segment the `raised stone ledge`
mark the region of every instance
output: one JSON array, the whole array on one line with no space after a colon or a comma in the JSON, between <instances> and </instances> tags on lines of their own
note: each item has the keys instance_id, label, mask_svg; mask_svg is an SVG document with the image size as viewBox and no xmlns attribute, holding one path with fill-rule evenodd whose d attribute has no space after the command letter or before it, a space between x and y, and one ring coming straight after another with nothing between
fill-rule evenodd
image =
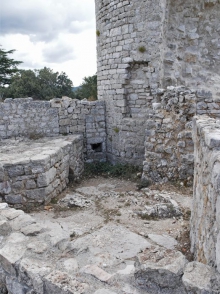
<instances>
[{"instance_id":1,"label":"raised stone ledge","mask_svg":"<svg viewBox=\"0 0 220 294\"><path fill-rule=\"evenodd\" d=\"M196 260L205 264L217 267L217 268L220 273L220 193L220 121L204 116L196 116L193 121L193 136L195 147L194 155L195 159L194 186L194 195L191 222L191 249L194 254Z\"/></svg>"},{"instance_id":2,"label":"raised stone ledge","mask_svg":"<svg viewBox=\"0 0 220 294\"><path fill-rule=\"evenodd\" d=\"M83 139L82 135L74 135L70 136L64 136L49 138L44 138L33 141L25 139L21 140L5 140L0 143L1 148L0 153L0 200L19 207L34 204L39 204L46 203L58 195L61 191L65 189L69 181L69 171L73 179L78 179L83 171Z\"/></svg>"},{"instance_id":3,"label":"raised stone ledge","mask_svg":"<svg viewBox=\"0 0 220 294\"><path fill-rule=\"evenodd\" d=\"M105 101L88 101L85 99L81 100L64 97L61 98L55 98L49 101L36 101L31 98L7 98L0 105L0 139L8 139L27 138L36 140L37 138L58 136L60 134L68 135L77 134L82 134L84 138L84 157L89 161L97 160L106 161L106 150L105 109ZM96 148L96 144L98 144L98 151Z\"/></svg>"}]
</instances>

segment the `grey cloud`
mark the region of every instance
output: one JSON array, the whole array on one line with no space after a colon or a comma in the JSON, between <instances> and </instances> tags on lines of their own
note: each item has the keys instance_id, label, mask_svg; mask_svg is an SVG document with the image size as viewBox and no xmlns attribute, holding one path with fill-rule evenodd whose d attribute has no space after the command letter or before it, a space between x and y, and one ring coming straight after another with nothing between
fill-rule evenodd
<instances>
[{"instance_id":1,"label":"grey cloud","mask_svg":"<svg viewBox=\"0 0 220 294\"><path fill-rule=\"evenodd\" d=\"M45 62L50 63L61 63L66 61L75 59L76 58L72 47L66 46L63 44L59 44L59 43L54 46L49 46L43 50L43 57Z\"/></svg>"},{"instance_id":2,"label":"grey cloud","mask_svg":"<svg viewBox=\"0 0 220 294\"><path fill-rule=\"evenodd\" d=\"M48 42L56 38L59 34L63 32L78 33L92 26L93 26L93 15L95 12L93 11L94 5L92 0L55 0L34 0L30 1L22 0L9 0L5 1L1 1L0 20L1 23L0 30L1 35L20 33L21 34L29 35L33 41L43 41Z\"/></svg>"}]
</instances>

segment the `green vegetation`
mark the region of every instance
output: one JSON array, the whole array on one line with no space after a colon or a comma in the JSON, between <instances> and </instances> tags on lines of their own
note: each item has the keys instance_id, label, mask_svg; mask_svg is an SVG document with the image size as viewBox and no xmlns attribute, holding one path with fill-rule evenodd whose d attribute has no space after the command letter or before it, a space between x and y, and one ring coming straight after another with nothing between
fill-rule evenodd
<instances>
[{"instance_id":1,"label":"green vegetation","mask_svg":"<svg viewBox=\"0 0 220 294\"><path fill-rule=\"evenodd\" d=\"M75 92L74 94L76 99L80 99L80 100L85 98L89 100L89 101L93 101L97 100L97 75L92 75L94 76L84 77L83 82L80 86Z\"/></svg>"},{"instance_id":2,"label":"green vegetation","mask_svg":"<svg viewBox=\"0 0 220 294\"><path fill-rule=\"evenodd\" d=\"M7 51L3 49L0 48L0 98L3 97L5 86L7 86L11 84L13 76L20 71L19 70L17 67L20 63L23 63L20 61L15 61L15 60L8 57L9 54L13 54L15 51L14 49Z\"/></svg>"},{"instance_id":3,"label":"green vegetation","mask_svg":"<svg viewBox=\"0 0 220 294\"><path fill-rule=\"evenodd\" d=\"M43 69L37 70L21 70L17 73L11 78L11 83L9 87L5 89L4 93L4 97L17 98L33 97L34 99L45 100L49 100L55 97L61 98L63 96L74 97L72 90L73 83L64 72L58 73L60 72L53 72L51 68L44 67Z\"/></svg>"},{"instance_id":4,"label":"green vegetation","mask_svg":"<svg viewBox=\"0 0 220 294\"><path fill-rule=\"evenodd\" d=\"M97 100L97 75L85 77L84 76L83 83L73 91L73 83L66 74L65 72L54 72L52 69L45 67L43 69L27 70L19 70L16 66L23 62L14 60L9 58L8 55L13 53L15 49L7 51L3 49L0 49L0 98L20 98L31 97L38 100L49 100L53 98L60 98L63 96L67 96L71 98L82 99L86 98L91 101ZM96 34L100 33L98 30Z\"/></svg>"},{"instance_id":5,"label":"green vegetation","mask_svg":"<svg viewBox=\"0 0 220 294\"><path fill-rule=\"evenodd\" d=\"M113 165L107 162L96 162L94 163L86 163L85 166L84 176L85 178L97 176L114 177L135 180L137 177L137 173L140 172L140 167L135 166L127 164L119 164Z\"/></svg>"},{"instance_id":6,"label":"green vegetation","mask_svg":"<svg viewBox=\"0 0 220 294\"><path fill-rule=\"evenodd\" d=\"M114 133L119 133L119 129L120 128L116 127L112 129L116 132Z\"/></svg>"},{"instance_id":7,"label":"green vegetation","mask_svg":"<svg viewBox=\"0 0 220 294\"><path fill-rule=\"evenodd\" d=\"M138 50L140 51L138 52L144 53L146 50L145 46L140 46Z\"/></svg>"},{"instance_id":8,"label":"green vegetation","mask_svg":"<svg viewBox=\"0 0 220 294\"><path fill-rule=\"evenodd\" d=\"M97 29L96 34L99 38L100 34L100 31L98 30Z\"/></svg>"}]
</instances>

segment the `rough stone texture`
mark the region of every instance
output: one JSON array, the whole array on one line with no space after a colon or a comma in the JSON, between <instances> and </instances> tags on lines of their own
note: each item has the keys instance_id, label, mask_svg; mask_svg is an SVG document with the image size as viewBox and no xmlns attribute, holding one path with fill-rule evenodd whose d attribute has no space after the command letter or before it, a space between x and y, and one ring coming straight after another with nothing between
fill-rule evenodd
<instances>
[{"instance_id":1,"label":"rough stone texture","mask_svg":"<svg viewBox=\"0 0 220 294\"><path fill-rule=\"evenodd\" d=\"M125 1L96 0L97 38L98 74L98 97L106 102L107 158L112 162L126 162L140 165L144 160L144 173L143 177L154 181L181 180L187 185L192 184L193 170L193 145L191 135L191 123L193 115L206 113L214 117L220 117L219 90L219 60L218 21L220 14L220 3L216 1L201 0L197 1L165 0L147 1L143 0L137 1L133 0ZM176 89L177 85L191 88L189 89Z\"/></svg>"},{"instance_id":2,"label":"rough stone texture","mask_svg":"<svg viewBox=\"0 0 220 294\"><path fill-rule=\"evenodd\" d=\"M100 101L90 102L86 100L78 100L65 97L61 99L55 98L50 101L34 101L30 98L5 99L3 103L0 103L0 139L24 137L35 140L47 136L57 136L60 134L83 134L84 140L84 150L85 158L89 160L105 160L106 143L105 120L105 107L104 102ZM100 144L99 149L95 148L94 144ZM0 171L0 179L1 177L1 169Z\"/></svg>"},{"instance_id":3,"label":"rough stone texture","mask_svg":"<svg viewBox=\"0 0 220 294\"><path fill-rule=\"evenodd\" d=\"M217 282L215 275L215 271L211 267L198 262L190 262L186 267L183 277L183 283L189 293L202 294L204 293L209 294L216 294L220 292L220 286Z\"/></svg>"},{"instance_id":4,"label":"rough stone texture","mask_svg":"<svg viewBox=\"0 0 220 294\"><path fill-rule=\"evenodd\" d=\"M0 246L0 293L21 294L33 293L40 294L72 294L113 293L117 293L113 290L108 289L114 287L114 282L109 284L108 281L117 274L118 263L122 263L123 267L128 258L132 258L138 253L140 249L144 249L150 245L144 238L120 226L105 226L101 229L97 229L92 235L89 230L85 232L86 236L78 239L79 242L72 247L73 241L71 241L71 231L59 224L56 226L45 225L44 230L38 230L36 235L36 228L37 224L27 226L27 221L30 217L35 224L37 220L33 219L28 214L18 215L14 219L10 219L10 215L15 213L15 209L10 208L0 209L0 217L8 221L13 230L7 236L3 236ZM103 261L108 263L107 259L114 264L114 273L109 274L108 271L103 269ZM65 239L66 246L60 246L60 239ZM125 244L127 249L123 254L121 246ZM90 258L88 258L88 253L87 246L89 246ZM14 227L15 223L19 223L19 226ZM58 237L55 243L54 236ZM88 243L84 242L87 236ZM30 233L32 227L34 234ZM121 275L129 275L129 273L125 273ZM22 221L21 216L26 221Z\"/></svg>"},{"instance_id":5,"label":"rough stone texture","mask_svg":"<svg viewBox=\"0 0 220 294\"><path fill-rule=\"evenodd\" d=\"M171 180L184 180L191 184L193 180L193 171L194 161L193 152L194 148L192 138L192 118L196 111L196 97L195 93L184 88L172 88L165 91L161 98L160 103L153 103L152 106L153 110L146 122L146 128L145 132L146 136L145 145L145 155L143 179L147 178L154 182L165 182Z\"/></svg>"},{"instance_id":6,"label":"rough stone texture","mask_svg":"<svg viewBox=\"0 0 220 294\"><path fill-rule=\"evenodd\" d=\"M74 134L79 133L84 135L84 147L85 159L90 161L95 160L106 161L106 141L105 118L105 105L103 101L98 101L90 102L86 100L79 100L73 99L66 97L61 98L63 99L55 99L51 100L52 107L58 107L59 111L59 132L62 134Z\"/></svg>"},{"instance_id":7,"label":"rough stone texture","mask_svg":"<svg viewBox=\"0 0 220 294\"><path fill-rule=\"evenodd\" d=\"M123 226L110 223L106 225L100 220L94 222L94 214L88 223L82 223L78 220L74 219L74 215L65 218L61 216L45 221L45 213L35 214L36 219L24 213L15 214L16 210L12 208L2 208L0 212L0 218L6 221L12 229L7 235L1 236L0 249L0 293L5 294L92 294L96 293L111 294L190 294L194 293L201 294L219 294L220 276L212 267L196 262L188 263L186 259L180 252L166 248L168 238L157 246L150 243L143 237L129 230ZM73 230L80 224L81 234L72 235ZM202 282L199 281L202 276Z\"/></svg>"},{"instance_id":8,"label":"rough stone texture","mask_svg":"<svg viewBox=\"0 0 220 294\"><path fill-rule=\"evenodd\" d=\"M186 292L182 283L182 277L187 261L185 257L179 252L171 251L165 251L161 248L159 253L160 257L155 255L155 253L160 250L150 249L138 255L139 269L138 267L135 273L135 277L137 285L145 290L150 293L169 293L176 294L181 293L185 294Z\"/></svg>"},{"instance_id":9,"label":"rough stone texture","mask_svg":"<svg viewBox=\"0 0 220 294\"><path fill-rule=\"evenodd\" d=\"M3 200L10 204L17 206L25 206L25 205L46 203L61 193L61 191L65 189L69 181L69 173L72 179L78 179L82 173L83 169L83 139L81 135L64 136L49 138L44 138L33 141L27 140L20 141L16 140L5 140L0 143L1 148L0 153L0 168L2 172L2 176L0 180L0 194L1 200Z\"/></svg>"},{"instance_id":10,"label":"rough stone texture","mask_svg":"<svg viewBox=\"0 0 220 294\"><path fill-rule=\"evenodd\" d=\"M151 240L159 245L164 247L168 249L174 249L175 247L178 243L175 239L167 235L163 235L149 234L148 236Z\"/></svg>"},{"instance_id":11,"label":"rough stone texture","mask_svg":"<svg viewBox=\"0 0 220 294\"><path fill-rule=\"evenodd\" d=\"M220 64L219 51L219 30L220 2L217 0L202 0L194 1L188 0L184 1L180 0L167 0L167 7L168 9L166 18L167 22L164 37L166 41L164 52L163 68L164 72L164 86L170 85L174 86L179 85L184 85L193 88L200 88L211 89L216 99L219 99L220 88L219 87Z\"/></svg>"},{"instance_id":12,"label":"rough stone texture","mask_svg":"<svg viewBox=\"0 0 220 294\"><path fill-rule=\"evenodd\" d=\"M162 58L163 52L162 48L163 44L162 36L165 11L165 2L160 0L154 1L154 5L149 1L102 1L96 0L96 7L97 29L101 34L97 37L98 59L98 87L99 99L104 99L106 103L107 146L107 158L113 162L118 161L140 164L143 161L144 155L145 120L150 111L150 105L156 93L156 89L160 87L160 78L162 74ZM143 54L138 49L144 46L146 50Z\"/></svg>"},{"instance_id":13,"label":"rough stone texture","mask_svg":"<svg viewBox=\"0 0 220 294\"><path fill-rule=\"evenodd\" d=\"M220 273L220 218L219 220L220 212L219 198L220 188L220 121L206 117L198 117L194 119L193 126L193 137L195 145L195 163L194 186L194 195L191 222L191 249L197 261L216 267Z\"/></svg>"},{"instance_id":14,"label":"rough stone texture","mask_svg":"<svg viewBox=\"0 0 220 294\"><path fill-rule=\"evenodd\" d=\"M50 101L33 101L32 98L12 99L9 98L4 101L4 103L0 103L0 138L6 138L22 136L33 138L44 136L55 136L59 134L59 129L58 110L55 108L51 108Z\"/></svg>"}]
</instances>

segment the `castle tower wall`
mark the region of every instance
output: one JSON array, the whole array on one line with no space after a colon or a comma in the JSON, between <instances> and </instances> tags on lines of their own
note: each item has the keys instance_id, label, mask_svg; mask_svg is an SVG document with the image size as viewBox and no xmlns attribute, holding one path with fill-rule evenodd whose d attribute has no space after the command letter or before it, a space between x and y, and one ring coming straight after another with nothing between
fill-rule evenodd
<instances>
[{"instance_id":1,"label":"castle tower wall","mask_svg":"<svg viewBox=\"0 0 220 294\"><path fill-rule=\"evenodd\" d=\"M151 106L158 88L162 86L163 75L164 33L166 25L166 0L161 0L149 1L144 0L134 1L136 0L124 1L96 0L97 34L98 76L98 93L99 99L104 99L106 103L107 147L107 158L112 162L126 162L138 164L142 164L144 157L145 122L150 113Z\"/></svg>"}]
</instances>

